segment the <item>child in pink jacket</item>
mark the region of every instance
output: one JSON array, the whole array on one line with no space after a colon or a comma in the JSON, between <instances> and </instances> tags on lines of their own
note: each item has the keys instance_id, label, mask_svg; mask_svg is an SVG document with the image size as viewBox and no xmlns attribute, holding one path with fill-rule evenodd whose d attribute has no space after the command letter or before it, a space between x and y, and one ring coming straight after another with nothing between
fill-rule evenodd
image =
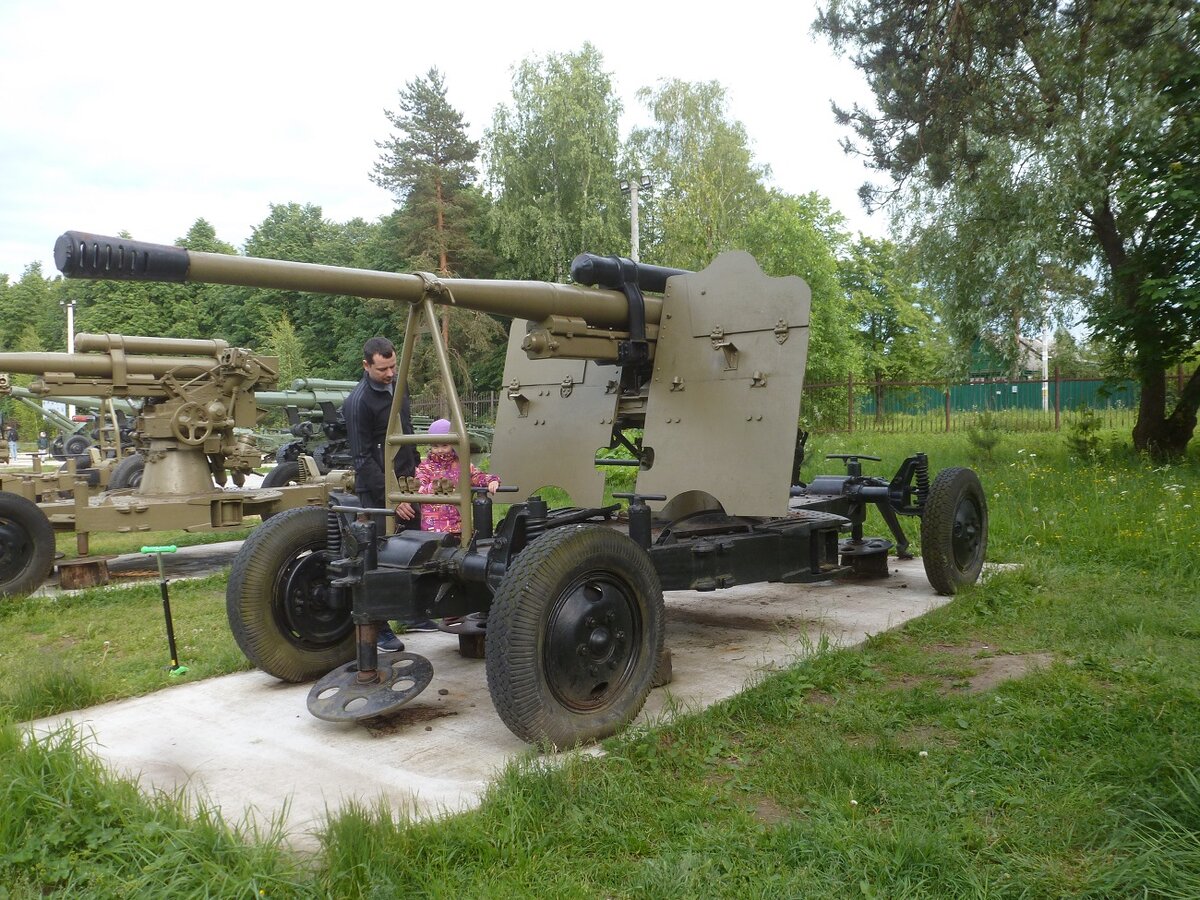
<instances>
[{"instance_id":1,"label":"child in pink jacket","mask_svg":"<svg viewBox=\"0 0 1200 900\"><path fill-rule=\"evenodd\" d=\"M419 492L423 494L434 494L437 483L443 480L450 481L453 490L457 489L459 474L459 462L455 448L449 444L433 444L430 448L426 459L417 466L415 476L419 483ZM454 534L461 534L461 514L457 505L440 503L421 503L422 530ZM489 494L494 495L501 482L496 475L485 472L470 464L471 484L475 487L487 487ZM452 425L447 419L438 419L431 424L428 431L430 435L449 434Z\"/></svg>"}]
</instances>

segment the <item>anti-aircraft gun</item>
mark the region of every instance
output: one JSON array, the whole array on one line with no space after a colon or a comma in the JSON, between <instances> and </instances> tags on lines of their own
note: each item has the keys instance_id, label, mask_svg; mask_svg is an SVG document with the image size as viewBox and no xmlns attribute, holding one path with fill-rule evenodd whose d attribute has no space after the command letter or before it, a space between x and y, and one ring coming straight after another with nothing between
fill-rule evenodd
<instances>
[{"instance_id":1,"label":"anti-aircraft gun","mask_svg":"<svg viewBox=\"0 0 1200 900\"><path fill-rule=\"evenodd\" d=\"M32 476L6 479L0 495L0 595L22 593L36 588L50 573L55 550L54 531L75 531L78 556L88 557L88 536L93 531L142 532L166 530L219 531L244 527L247 516L266 516L298 506L324 507L331 485L343 487L350 483L349 472L322 477L314 469L298 487L244 490L246 476L261 463L261 453L241 440L238 431L252 429L258 418L255 389L274 387L278 361L220 341L113 335L78 334L74 353L0 353L0 371L38 375L28 389L34 395L48 398L87 397L138 402L133 426L142 453L123 457L111 471L108 484L125 486L93 495L86 480L67 500L47 500L44 481ZM129 467L137 467L139 476L134 487ZM225 488L230 479L237 490Z\"/></svg>"},{"instance_id":2,"label":"anti-aircraft gun","mask_svg":"<svg viewBox=\"0 0 1200 900\"><path fill-rule=\"evenodd\" d=\"M35 469L42 494L69 494L81 477L92 490L139 488L145 465L147 438L136 430L137 419L143 409L143 401L135 398L105 397L55 393L54 400L90 414L75 416L76 421L41 403L41 396L21 386L7 386L8 373L0 373L0 396L8 396L44 417L49 429L59 432L50 440L48 457L65 462L57 472L41 471L40 460L35 458ZM296 438L297 432L308 435L314 434L313 416L338 418L336 411L356 382L324 382L320 387L294 384L290 390L254 391L254 404L260 416L277 409L284 412L293 426L291 434L238 427L233 430L236 450L228 459L236 460L243 478L250 467L277 456L284 445L289 465L285 472L270 471L264 484L268 487L295 483L301 478L303 455L312 455L321 474L350 467L348 457L331 460L339 465L324 464L330 455L325 445L310 449L306 440ZM0 475L0 490L12 490L16 481L30 481L22 475Z\"/></svg>"},{"instance_id":3,"label":"anti-aircraft gun","mask_svg":"<svg viewBox=\"0 0 1200 900\"><path fill-rule=\"evenodd\" d=\"M462 536L393 529L392 504L431 500L388 473L388 509L362 509L352 495L334 493L326 510L296 509L275 516L246 539L231 572L226 601L232 630L242 650L260 668L288 682L320 678L309 694L309 710L323 720L356 720L393 712L432 681L432 664L414 653L378 653L374 623L388 619L466 617L483 635L489 693L505 725L526 741L564 747L613 734L636 716L659 672L664 634L663 590L711 591L753 582L807 583L854 574L885 575L891 541L863 536L866 508L878 508L903 553L908 547L897 516L919 516L924 567L934 587L946 594L978 579L986 550L987 506L978 478L967 468L946 469L931 481L925 455L909 457L890 481L862 474L861 455L846 458L847 473L797 485L797 426L808 339L810 290L800 277L768 278L746 252L723 253L700 273L642 265L623 259L582 255L572 265L573 284L436 278L213 254L67 231L55 247L56 264L69 277L211 282L386 299L411 305L397 376L405 384L422 321L431 337L450 411L451 434L438 438L469 454L466 427L437 325L437 303L514 316L491 458L493 469L524 495L494 528L490 497L472 490L467 472L433 499L461 508ZM603 504L605 463L628 464L637 471L627 510ZM386 444L388 451L430 439L400 432L396 394ZM536 491L549 484L565 490L577 506L553 509ZM627 459L596 458L600 448L625 448Z\"/></svg>"}]
</instances>

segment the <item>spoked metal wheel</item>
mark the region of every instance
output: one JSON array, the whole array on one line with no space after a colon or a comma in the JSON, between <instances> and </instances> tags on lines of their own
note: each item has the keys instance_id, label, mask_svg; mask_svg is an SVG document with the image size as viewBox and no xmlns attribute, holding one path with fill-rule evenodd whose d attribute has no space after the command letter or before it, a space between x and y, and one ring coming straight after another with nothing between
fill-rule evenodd
<instances>
[{"instance_id":1,"label":"spoked metal wheel","mask_svg":"<svg viewBox=\"0 0 1200 900\"><path fill-rule=\"evenodd\" d=\"M326 575L326 512L323 508L305 507L280 512L254 530L239 551L231 571L227 591L227 613L233 636L249 660L262 670L285 681L298 682L314 679L354 658L355 648L350 595L331 592Z\"/></svg>"},{"instance_id":2,"label":"spoked metal wheel","mask_svg":"<svg viewBox=\"0 0 1200 900\"><path fill-rule=\"evenodd\" d=\"M985 495L977 475L969 468L956 467L942 470L933 483L921 522L922 557L927 577L937 592L944 595L954 595L960 586L973 583L978 580L985 559L988 531L988 513Z\"/></svg>"},{"instance_id":3,"label":"spoked metal wheel","mask_svg":"<svg viewBox=\"0 0 1200 900\"><path fill-rule=\"evenodd\" d=\"M562 749L611 735L630 722L640 710L649 691L663 643L664 615L661 585L647 553L622 534L601 526L577 525L553 529L524 550L506 574L495 595L488 620L486 657L489 691L498 713L513 733L527 741Z\"/></svg>"}]
</instances>

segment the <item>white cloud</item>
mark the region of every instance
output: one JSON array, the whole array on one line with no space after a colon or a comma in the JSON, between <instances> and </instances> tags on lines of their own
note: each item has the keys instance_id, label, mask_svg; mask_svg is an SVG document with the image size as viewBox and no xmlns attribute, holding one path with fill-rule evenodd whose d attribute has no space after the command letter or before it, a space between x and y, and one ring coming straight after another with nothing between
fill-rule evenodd
<instances>
[{"instance_id":1,"label":"white cloud","mask_svg":"<svg viewBox=\"0 0 1200 900\"><path fill-rule=\"evenodd\" d=\"M549 2L452 2L433 9L386 2L211 2L200 5L141 0L96 7L51 0L11 0L0 7L0 267L14 281L36 259L52 274L52 242L66 228L114 234L124 229L139 239L170 244L202 216L210 221L221 239L240 246L268 213L269 203L314 203L337 222L357 216L371 221L392 209L392 198L367 179L390 127L383 114L404 84L436 65L444 72L450 102L465 114L473 137L481 136L497 105L510 100L511 67L528 56L571 51L590 39L602 53L626 109L623 128L646 120L633 93L664 78L719 81L727 89L731 114L745 124L759 162L771 166L775 184L789 192L821 191L849 218L852 228L880 235L884 223L862 213L854 192L869 175L859 162L842 154L828 102L846 103L866 96L860 75L808 35L815 8L808 3L787 7L751 0L708 15L695 6L665 10L620 0L581 12Z\"/></svg>"}]
</instances>

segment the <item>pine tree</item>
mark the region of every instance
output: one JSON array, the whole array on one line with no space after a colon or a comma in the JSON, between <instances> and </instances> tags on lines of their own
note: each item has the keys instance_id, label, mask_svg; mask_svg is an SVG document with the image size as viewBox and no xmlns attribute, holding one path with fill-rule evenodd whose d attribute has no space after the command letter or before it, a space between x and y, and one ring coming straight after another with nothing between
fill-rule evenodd
<instances>
[{"instance_id":1,"label":"pine tree","mask_svg":"<svg viewBox=\"0 0 1200 900\"><path fill-rule=\"evenodd\" d=\"M409 268L432 271L442 277L490 275L489 257L478 240L486 212L486 200L475 184L479 143L468 138L463 115L449 104L443 75L433 67L425 75L408 82L399 95L399 112L384 111L396 132L389 140L376 143L383 153L375 165L371 180L395 194L398 211L384 222L385 232L393 238L396 258ZM499 327L488 316L461 310L456 318L448 308L442 311L441 329L444 342L449 346L451 322L457 318L456 332L463 348L453 355L465 375L464 351L477 349L475 345L481 339L485 348L499 338ZM418 373L430 361L417 358Z\"/></svg>"}]
</instances>

